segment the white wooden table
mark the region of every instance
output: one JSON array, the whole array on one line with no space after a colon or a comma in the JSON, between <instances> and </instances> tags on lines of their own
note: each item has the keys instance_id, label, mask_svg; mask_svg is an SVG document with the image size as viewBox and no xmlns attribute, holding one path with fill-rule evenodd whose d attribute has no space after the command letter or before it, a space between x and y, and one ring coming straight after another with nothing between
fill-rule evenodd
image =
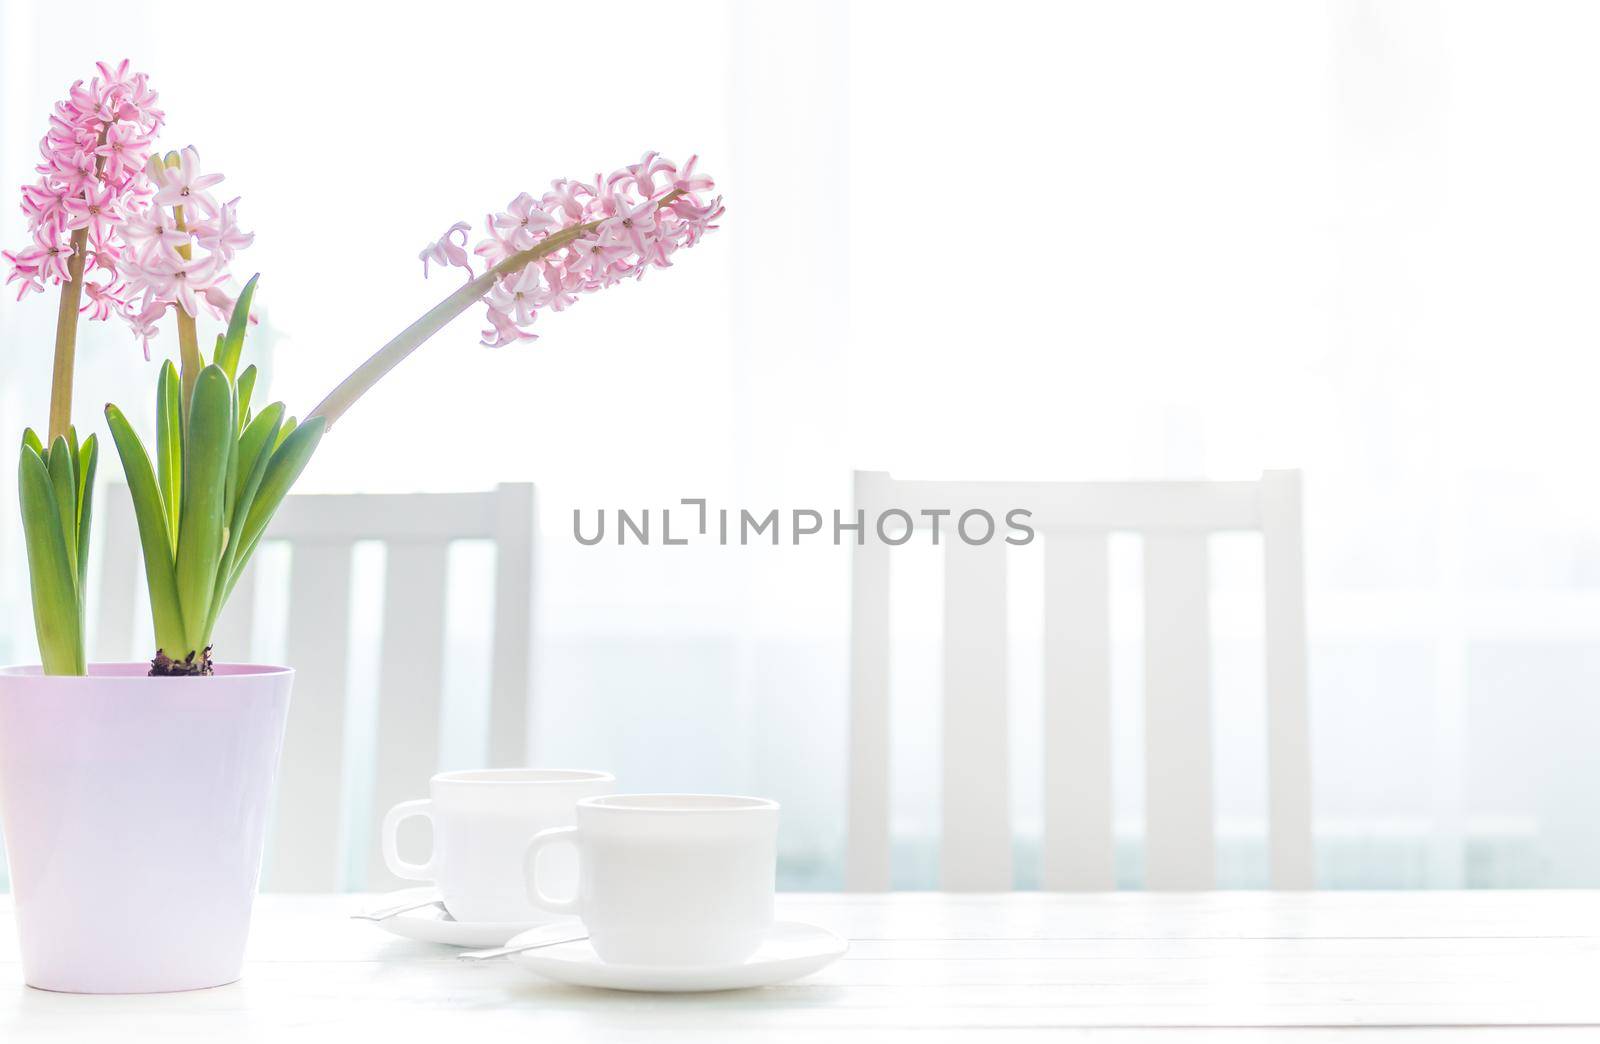
<instances>
[{"instance_id":1,"label":"white wooden table","mask_svg":"<svg viewBox=\"0 0 1600 1044\"><path fill-rule=\"evenodd\" d=\"M1063 1027L1117 1040L1452 1040L1459 1032L1425 1027L1504 1027L1472 1033L1476 1041L1595 1039L1600 1021L1600 892L1205 894L793 895L780 897L780 916L823 924L853 940L848 957L809 979L780 987L709 995L639 995L590 991L537 981L505 962L466 965L450 949L397 939L346 916L366 900L355 896L265 896L259 901L245 978L232 986L184 994L103 998L52 994L23 987L8 899L0 896L0 1041L143 1040L555 1041L782 1039L870 1040L1020 1037L1072 1039Z\"/></svg>"}]
</instances>

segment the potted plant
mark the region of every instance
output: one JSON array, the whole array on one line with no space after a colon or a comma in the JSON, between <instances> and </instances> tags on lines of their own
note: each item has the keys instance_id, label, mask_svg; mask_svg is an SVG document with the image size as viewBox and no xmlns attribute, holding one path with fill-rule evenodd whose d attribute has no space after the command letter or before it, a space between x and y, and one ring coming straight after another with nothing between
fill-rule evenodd
<instances>
[{"instance_id":1,"label":"potted plant","mask_svg":"<svg viewBox=\"0 0 1600 1044\"><path fill-rule=\"evenodd\" d=\"M20 296L58 286L61 293L47 437L24 432L18 475L40 665L0 669L0 806L28 984L76 992L145 992L199 988L233 981L239 975L293 674L290 667L242 664L214 658L210 636L236 582L324 433L392 367L475 303L486 304L485 345L529 341L536 313L667 264L674 251L698 242L722 210L710 179L653 153L603 179L557 181L538 198L524 192L487 220L486 237L468 252L470 226L459 222L421 253L422 262L464 268L468 281L381 348L298 423L279 401L260 407L255 367L240 368L257 279L232 296L227 270L252 237L237 228L237 200L219 203L193 149L158 155L153 144L164 120L146 78L122 63L73 88L51 117L38 182L23 193L34 242L5 256ZM77 321L120 318L149 346L169 312L175 321L178 364L163 360L156 375L155 435L147 443L115 404L104 409L137 519L154 629L149 663L89 664L84 649L84 598L99 438L79 439L71 423L71 386ZM197 326L208 316L226 322L207 358Z\"/></svg>"}]
</instances>

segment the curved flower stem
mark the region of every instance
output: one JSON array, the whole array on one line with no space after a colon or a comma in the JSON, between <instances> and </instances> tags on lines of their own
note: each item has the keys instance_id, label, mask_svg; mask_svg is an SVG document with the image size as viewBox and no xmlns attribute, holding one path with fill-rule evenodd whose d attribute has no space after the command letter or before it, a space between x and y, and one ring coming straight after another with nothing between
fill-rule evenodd
<instances>
[{"instance_id":1,"label":"curved flower stem","mask_svg":"<svg viewBox=\"0 0 1600 1044\"><path fill-rule=\"evenodd\" d=\"M592 221L562 229L542 240L533 247L510 256L450 295L409 326L358 367L318 404L305 419L324 417L326 430L331 430L340 417L384 376L431 337L482 298L500 278L520 271L531 263L569 245L598 227L600 221ZM660 200L658 208L668 205L684 193L675 189Z\"/></svg>"},{"instance_id":2,"label":"curved flower stem","mask_svg":"<svg viewBox=\"0 0 1600 1044\"><path fill-rule=\"evenodd\" d=\"M56 438L67 436L70 425L76 338L81 300L88 232L87 227L73 232L70 241L72 253L68 261L69 278L62 286L57 324L51 390L47 445L53 445Z\"/></svg>"},{"instance_id":3,"label":"curved flower stem","mask_svg":"<svg viewBox=\"0 0 1600 1044\"><path fill-rule=\"evenodd\" d=\"M69 278L62 286L58 315L52 377L47 446L53 445L57 437L67 437L71 422L71 408L75 363L75 346L81 301L89 229L85 228L74 231L70 239L71 256L68 260ZM99 156L95 166L97 178L103 175L106 159ZM109 124L102 126L97 140L101 146L106 143Z\"/></svg>"},{"instance_id":4,"label":"curved flower stem","mask_svg":"<svg viewBox=\"0 0 1600 1044\"><path fill-rule=\"evenodd\" d=\"M196 380L204 364L199 351L196 319L183 310L180 304L175 306L180 355L180 397L181 413L186 419Z\"/></svg>"}]
</instances>

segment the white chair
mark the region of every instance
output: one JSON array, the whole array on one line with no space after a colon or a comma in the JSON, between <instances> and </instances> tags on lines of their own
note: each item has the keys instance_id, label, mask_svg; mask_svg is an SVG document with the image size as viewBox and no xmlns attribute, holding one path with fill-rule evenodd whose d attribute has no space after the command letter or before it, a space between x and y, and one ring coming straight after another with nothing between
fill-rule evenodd
<instances>
[{"instance_id":1,"label":"white chair","mask_svg":"<svg viewBox=\"0 0 1600 1044\"><path fill-rule=\"evenodd\" d=\"M286 660L297 672L280 773L278 808L263 884L274 891L327 891L337 887L347 668L350 644L350 581L353 544L361 539L385 543L387 558L379 676L377 760L371 820L399 800L424 795L429 776L437 770L441 694L443 690L448 547L453 540L492 540L496 553L488 757L491 766L524 765L529 696L534 517L534 486L504 483L491 492L388 495L290 495L269 528L266 540L286 543L291 548ZM152 656L147 633L134 634L134 600L146 597L137 536L126 488L111 485L96 500L105 524L99 541L103 558L95 647L98 659L126 659ZM255 566L242 578L218 624L213 644L230 660L247 659L253 625ZM371 888L393 882L383 867L374 828L367 884Z\"/></svg>"},{"instance_id":2,"label":"white chair","mask_svg":"<svg viewBox=\"0 0 1600 1044\"><path fill-rule=\"evenodd\" d=\"M1107 537L1111 532L1138 532L1144 544L1146 780L1145 886L1150 889L1203 890L1215 885L1209 678L1209 533L1258 530L1264 542L1270 875L1275 889L1310 888L1313 882L1299 471L1268 471L1259 482L1016 483L903 481L881 472L855 473L855 503L867 518L868 540L854 549L849 820L846 886L853 891L889 888L889 547L872 535L873 519L895 508L926 525L922 510L985 508L1000 521L1011 508L1031 508L1030 523L1045 546L1043 887L1069 891L1114 887L1110 746L1110 642ZM1002 891L1012 889L1010 820L1007 765L1005 542L999 538L976 547L949 537L945 519L943 750L942 888L957 891Z\"/></svg>"}]
</instances>

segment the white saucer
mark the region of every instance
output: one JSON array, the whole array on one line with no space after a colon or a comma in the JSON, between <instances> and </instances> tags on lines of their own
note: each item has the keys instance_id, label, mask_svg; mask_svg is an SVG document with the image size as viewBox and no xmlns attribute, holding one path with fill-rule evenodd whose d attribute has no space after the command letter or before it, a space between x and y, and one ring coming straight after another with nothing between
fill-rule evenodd
<instances>
[{"instance_id":1,"label":"white saucer","mask_svg":"<svg viewBox=\"0 0 1600 1044\"><path fill-rule=\"evenodd\" d=\"M658 966L606 964L599 959L588 940L580 940L510 955L510 961L541 976L566 984L618 990L653 992L692 992L726 990L775 984L804 976L823 968L846 952L849 943L826 929L798 922L776 922L757 952L739 964L699 966Z\"/></svg>"},{"instance_id":2,"label":"white saucer","mask_svg":"<svg viewBox=\"0 0 1600 1044\"><path fill-rule=\"evenodd\" d=\"M437 905L396 915L373 923L378 928L401 937L432 943L471 948L486 948L504 945L512 937L549 922L463 922L454 920L442 907ZM380 897L371 904L371 910L437 897L437 892L430 887L400 890Z\"/></svg>"}]
</instances>

